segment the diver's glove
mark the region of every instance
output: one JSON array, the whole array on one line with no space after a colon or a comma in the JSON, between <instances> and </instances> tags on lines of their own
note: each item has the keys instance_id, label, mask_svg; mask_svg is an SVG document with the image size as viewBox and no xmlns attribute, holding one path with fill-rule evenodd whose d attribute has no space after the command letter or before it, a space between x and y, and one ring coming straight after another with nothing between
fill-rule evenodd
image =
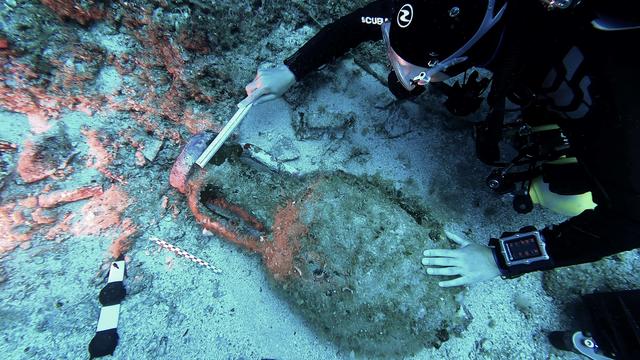
<instances>
[{"instance_id":1,"label":"diver's glove","mask_svg":"<svg viewBox=\"0 0 640 360\"><path fill-rule=\"evenodd\" d=\"M411 99L417 97L425 91L425 86L417 86L411 91L407 90L398 79L394 71L391 71L388 76L388 87L391 92L398 100Z\"/></svg>"},{"instance_id":2,"label":"diver's glove","mask_svg":"<svg viewBox=\"0 0 640 360\"><path fill-rule=\"evenodd\" d=\"M427 274L431 275L450 276L456 276L456 278L439 282L439 287L451 287L471 284L491 279L501 275L500 270L496 264L492 250L489 246L471 243L467 240L455 234L445 230L447 237L461 246L459 249L433 249L425 250L423 254L422 264L427 266Z\"/></svg>"},{"instance_id":3,"label":"diver's glove","mask_svg":"<svg viewBox=\"0 0 640 360\"><path fill-rule=\"evenodd\" d=\"M254 80L245 87L248 97L238 104L241 107L252 103L257 104L275 99L282 96L296 81L295 76L286 65L283 64L276 67L267 69L258 69L257 74Z\"/></svg>"},{"instance_id":4,"label":"diver's glove","mask_svg":"<svg viewBox=\"0 0 640 360\"><path fill-rule=\"evenodd\" d=\"M444 82L436 82L430 83L432 87L443 93L447 98L444 103L445 106L451 114L458 116L466 116L478 110L485 98L480 95L485 91L490 81L489 77L480 79L480 75L477 71L473 71L465 82L457 81L451 86Z\"/></svg>"}]
</instances>

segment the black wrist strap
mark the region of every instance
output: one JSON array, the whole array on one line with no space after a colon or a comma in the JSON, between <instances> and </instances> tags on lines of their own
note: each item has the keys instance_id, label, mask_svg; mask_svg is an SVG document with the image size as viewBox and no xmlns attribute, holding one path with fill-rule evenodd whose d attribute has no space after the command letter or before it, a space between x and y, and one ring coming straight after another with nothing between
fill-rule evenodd
<instances>
[{"instance_id":1,"label":"black wrist strap","mask_svg":"<svg viewBox=\"0 0 640 360\"><path fill-rule=\"evenodd\" d=\"M501 245L502 239L511 238L514 234L502 234L504 235L501 239L491 238L488 245L491 247L494 258L503 278L510 279L518 277L526 273L542 270L546 270L554 267L552 259L548 258L544 259L535 259L531 262L515 264L511 263L505 256L505 254ZM525 231L521 229L521 232L515 234L520 234L532 233L529 226ZM536 230L537 236L541 236ZM544 243L542 247L544 248ZM542 240L544 242L543 237Z\"/></svg>"},{"instance_id":2,"label":"black wrist strap","mask_svg":"<svg viewBox=\"0 0 640 360\"><path fill-rule=\"evenodd\" d=\"M502 279L510 279L515 278L520 276L525 273L517 274L513 273L506 265L504 257L500 249L499 243L499 239L495 238L491 238L488 244L492 251L494 259L500 271Z\"/></svg>"}]
</instances>

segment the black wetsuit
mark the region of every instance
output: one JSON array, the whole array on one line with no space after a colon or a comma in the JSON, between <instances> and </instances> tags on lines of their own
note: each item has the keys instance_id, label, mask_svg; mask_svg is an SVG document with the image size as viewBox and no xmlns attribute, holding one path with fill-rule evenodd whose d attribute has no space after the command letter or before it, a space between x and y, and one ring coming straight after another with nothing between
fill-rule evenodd
<instances>
[{"instance_id":1,"label":"black wetsuit","mask_svg":"<svg viewBox=\"0 0 640 360\"><path fill-rule=\"evenodd\" d=\"M578 159L579 166L570 171L569 182L566 176L547 176L552 188L570 190L572 186L576 193L591 191L597 207L593 210L588 210L559 225L550 226L542 230L552 262L547 268L590 262L612 254L640 247L640 97L636 96L636 87L640 84L639 59L636 48L640 41L640 30L609 32L595 29L591 24L602 1L585 1L576 9L549 12L536 0L516 0L520 6L508 5L503 27L492 30L494 34L486 37L517 34L515 44L519 44L518 66L509 81L518 82L509 88L529 95L529 104L522 112L523 117L546 117L559 125L569 141L573 155ZM325 27L284 62L299 80L310 72L344 54L364 41L378 41L382 39L380 24L392 16L392 0L379 0L353 12ZM475 46L470 57L476 62L465 64L483 67L496 73L503 67L507 51L495 41L484 40Z\"/></svg>"}]
</instances>

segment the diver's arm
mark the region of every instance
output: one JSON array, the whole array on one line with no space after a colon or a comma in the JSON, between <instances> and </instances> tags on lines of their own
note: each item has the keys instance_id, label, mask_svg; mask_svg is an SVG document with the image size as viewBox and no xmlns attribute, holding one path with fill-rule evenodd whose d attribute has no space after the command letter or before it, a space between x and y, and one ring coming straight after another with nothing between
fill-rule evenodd
<instances>
[{"instance_id":1,"label":"diver's arm","mask_svg":"<svg viewBox=\"0 0 640 360\"><path fill-rule=\"evenodd\" d=\"M592 210L587 210L558 225L548 227L540 231L545 239L547 253L551 257L551 262L533 270L540 270L596 261L606 256L640 247L640 139L640 106L634 105L614 116L606 117L604 121L589 128L584 137L582 154L583 158L578 160L584 165L591 178L593 199L598 206Z\"/></svg>"},{"instance_id":2,"label":"diver's arm","mask_svg":"<svg viewBox=\"0 0 640 360\"><path fill-rule=\"evenodd\" d=\"M547 251L553 262L553 267L559 267L595 261L610 255L640 247L640 222L629 217L612 211L605 211L598 208L592 210L588 210L577 216L559 225L545 229L541 232L545 237Z\"/></svg>"},{"instance_id":3,"label":"diver's arm","mask_svg":"<svg viewBox=\"0 0 640 360\"><path fill-rule=\"evenodd\" d=\"M602 72L598 77L603 86L596 99L603 102L597 106L599 112L590 119L579 119L584 128L575 139L578 144L578 159L584 166L591 179L593 199L598 206L593 210L589 210L555 227L543 230L547 238L549 255L553 258L556 266L564 266L598 260L606 256L640 247L640 104L637 98L637 85L640 81L640 73L636 70L640 56L624 45L637 40L638 32L623 32L621 33L603 33L603 49L598 53L604 56L597 61Z\"/></svg>"},{"instance_id":4,"label":"diver's arm","mask_svg":"<svg viewBox=\"0 0 640 360\"><path fill-rule=\"evenodd\" d=\"M340 56L365 41L376 41L382 39L381 24L391 13L391 0L377 0L339 19L323 28L291 56L284 61L285 64L295 76L297 81L312 71Z\"/></svg>"}]
</instances>

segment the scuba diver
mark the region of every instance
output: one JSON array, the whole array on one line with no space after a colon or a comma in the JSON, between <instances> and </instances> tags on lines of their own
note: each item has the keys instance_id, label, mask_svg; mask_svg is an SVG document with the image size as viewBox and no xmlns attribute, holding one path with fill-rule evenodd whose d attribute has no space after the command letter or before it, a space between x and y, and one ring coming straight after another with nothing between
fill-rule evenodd
<instances>
[{"instance_id":1,"label":"scuba diver","mask_svg":"<svg viewBox=\"0 0 640 360\"><path fill-rule=\"evenodd\" d=\"M462 247L455 249L425 249L422 261L430 275L454 277L438 283L444 287L465 285L498 277L513 278L525 273L596 261L606 256L640 247L640 105L634 91L640 80L638 68L640 58L634 46L640 43L640 6L636 1L607 0L377 0L327 25L278 67L259 71L255 79L247 85L248 101L258 103L279 97L304 76L366 41L383 41L393 70L388 76L388 87L398 99L415 98L429 85L448 96L444 106L455 115L466 115L476 110L483 100L482 94L489 87L487 98L489 110L485 120L475 125L476 154L481 161L495 167L487 179L488 187L499 194L513 193L515 211L530 212L534 203L541 203L570 217L565 222L538 229L528 226L514 232L507 232L483 245L451 236ZM587 346L592 339L580 332L576 342L597 353L624 358L627 354L640 354L640 291L623 293L594 294L592 311L610 316L599 322L600 334L594 338L605 339L600 348ZM508 141L518 152L512 160L502 160L500 142ZM612 330L613 319L626 319L626 338ZM465 73L473 67L486 69L492 73L491 79L481 79L477 72ZM465 72L464 81L449 85L441 81ZM518 112L518 120L506 122L504 114ZM566 336L556 333L551 342L558 346Z\"/></svg>"}]
</instances>

